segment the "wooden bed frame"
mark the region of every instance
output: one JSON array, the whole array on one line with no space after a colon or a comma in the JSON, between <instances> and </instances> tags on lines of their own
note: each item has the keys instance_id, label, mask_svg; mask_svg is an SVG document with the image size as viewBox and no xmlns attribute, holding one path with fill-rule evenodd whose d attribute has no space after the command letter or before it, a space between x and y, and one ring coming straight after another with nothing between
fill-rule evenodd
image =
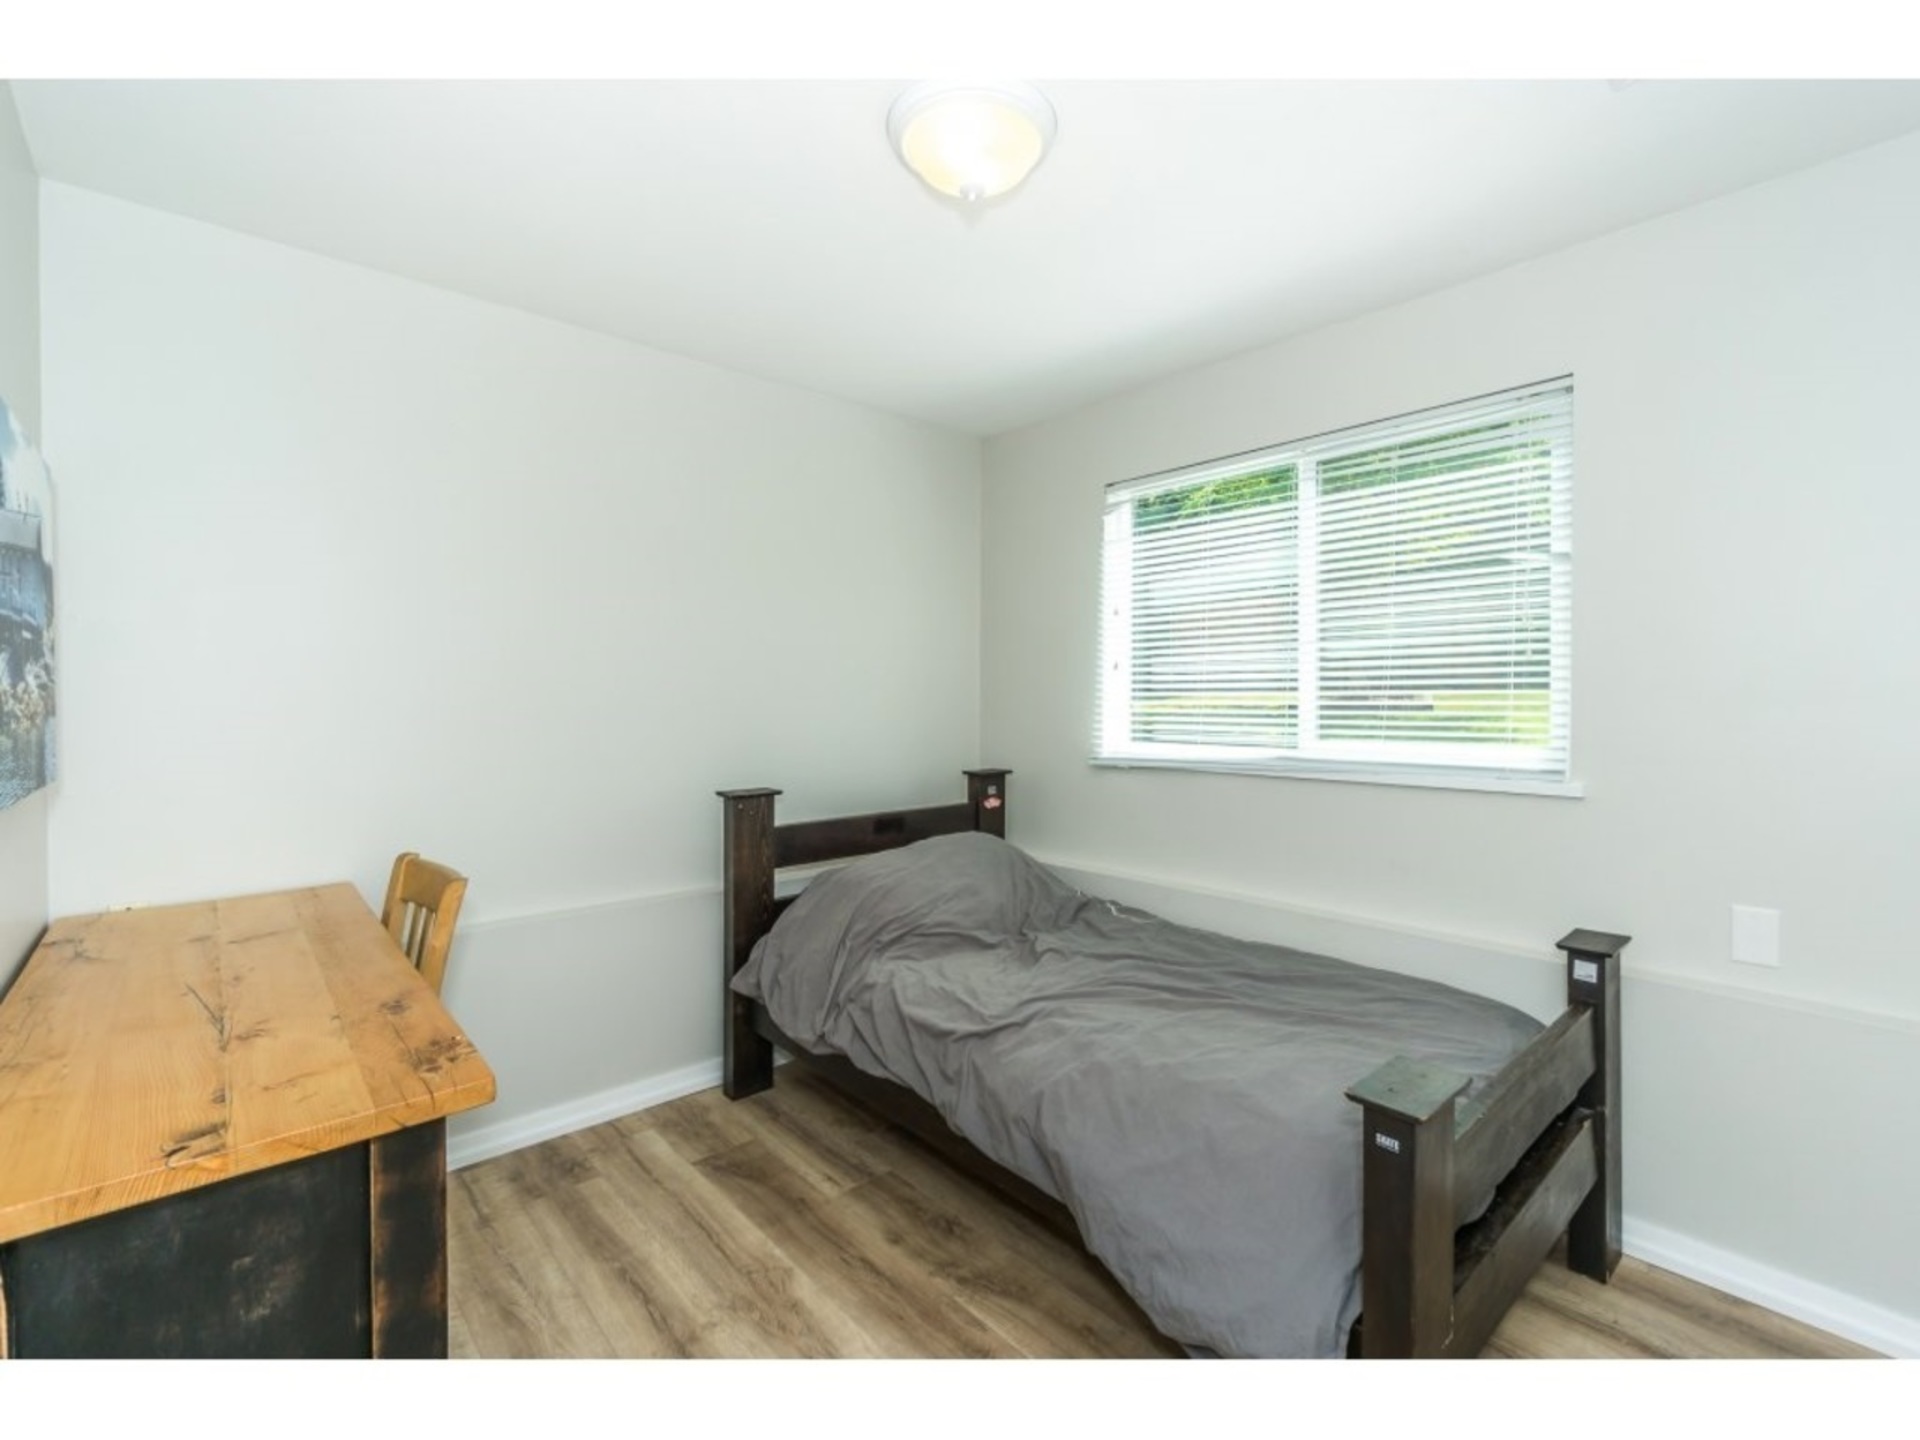
<instances>
[{"instance_id":1,"label":"wooden bed frame","mask_svg":"<svg viewBox=\"0 0 1920 1440\"><path fill-rule=\"evenodd\" d=\"M1557 942L1567 961L1568 1005L1561 1015L1464 1105L1456 1105L1468 1076L1404 1059L1392 1060L1345 1092L1363 1109L1363 1309L1349 1339L1350 1357L1474 1356L1563 1233L1568 1267L1600 1282L1608 1280L1621 1254L1620 953L1630 937L1579 928ZM975 830L1005 838L1007 769L974 769L964 803L785 824L774 823L775 789L724 790L724 986L730 982L791 898L776 898L776 871L882 852L933 836ZM775 1049L1075 1237L1079 1234L1065 1206L971 1147L931 1105L909 1090L866 1074L841 1057L813 1054L781 1033L760 1003L724 991L724 1091L736 1100L772 1086ZM1478 1219L1463 1225L1467 1208L1497 1180L1494 1202Z\"/></svg>"}]
</instances>

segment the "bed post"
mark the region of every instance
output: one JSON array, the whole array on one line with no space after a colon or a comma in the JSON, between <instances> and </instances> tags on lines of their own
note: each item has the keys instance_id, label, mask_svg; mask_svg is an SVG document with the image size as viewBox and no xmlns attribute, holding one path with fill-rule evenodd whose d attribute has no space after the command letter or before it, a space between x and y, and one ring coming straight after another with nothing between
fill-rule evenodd
<instances>
[{"instance_id":1,"label":"bed post","mask_svg":"<svg viewBox=\"0 0 1920 1440\"><path fill-rule=\"evenodd\" d=\"M753 1028L753 1002L731 991L730 981L746 963L755 942L770 929L774 918L774 800L782 791L764 788L719 791L724 803L724 918L723 943L725 1015L724 1022L723 1089L728 1099L739 1099L772 1086L773 1046Z\"/></svg>"},{"instance_id":2,"label":"bed post","mask_svg":"<svg viewBox=\"0 0 1920 1440\"><path fill-rule=\"evenodd\" d=\"M1453 1172L1456 1098L1471 1084L1467 1075L1401 1058L1388 1062L1345 1093L1363 1107L1362 1303L1360 1352L1365 1358L1430 1357L1446 1353L1453 1319L1454 1243Z\"/></svg>"},{"instance_id":3,"label":"bed post","mask_svg":"<svg viewBox=\"0 0 1920 1440\"><path fill-rule=\"evenodd\" d=\"M982 768L963 771L968 780L968 800L974 811L973 829L1005 839L1006 778L1012 771L1002 768Z\"/></svg>"},{"instance_id":4,"label":"bed post","mask_svg":"<svg viewBox=\"0 0 1920 1440\"><path fill-rule=\"evenodd\" d=\"M1572 1270L1605 1283L1621 1257L1622 1225L1620 987L1620 953L1631 937L1577 928L1557 943L1568 961L1568 1004L1588 1007L1593 1019L1595 1070L1578 1094L1577 1103L1593 1112L1598 1179L1569 1223L1567 1261Z\"/></svg>"}]
</instances>

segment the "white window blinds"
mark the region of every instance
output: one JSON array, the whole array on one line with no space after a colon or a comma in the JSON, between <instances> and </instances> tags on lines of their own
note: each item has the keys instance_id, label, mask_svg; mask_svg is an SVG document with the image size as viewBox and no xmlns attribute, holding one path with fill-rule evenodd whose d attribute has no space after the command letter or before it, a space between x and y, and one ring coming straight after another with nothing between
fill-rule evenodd
<instances>
[{"instance_id":1,"label":"white window blinds","mask_svg":"<svg viewBox=\"0 0 1920 1440\"><path fill-rule=\"evenodd\" d=\"M1101 665L1094 760L1448 783L1510 782L1508 788L1566 789L1570 739L1571 381L1562 379L1108 488L1103 568Z\"/></svg>"}]
</instances>

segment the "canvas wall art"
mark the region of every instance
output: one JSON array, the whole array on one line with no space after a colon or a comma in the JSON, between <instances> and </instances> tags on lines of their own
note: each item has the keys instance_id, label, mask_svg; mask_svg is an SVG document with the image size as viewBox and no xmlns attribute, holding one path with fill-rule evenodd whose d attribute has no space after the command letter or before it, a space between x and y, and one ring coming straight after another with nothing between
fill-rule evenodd
<instances>
[{"instance_id":1,"label":"canvas wall art","mask_svg":"<svg viewBox=\"0 0 1920 1440\"><path fill-rule=\"evenodd\" d=\"M54 595L51 485L44 464L10 407L0 398L0 809L12 805L55 779Z\"/></svg>"}]
</instances>

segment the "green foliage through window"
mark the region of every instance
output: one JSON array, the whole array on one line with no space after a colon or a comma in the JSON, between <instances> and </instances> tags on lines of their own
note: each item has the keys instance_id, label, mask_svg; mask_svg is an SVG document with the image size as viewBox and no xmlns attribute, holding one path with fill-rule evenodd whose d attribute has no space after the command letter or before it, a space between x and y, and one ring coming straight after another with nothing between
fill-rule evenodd
<instances>
[{"instance_id":1,"label":"green foliage through window","mask_svg":"<svg viewBox=\"0 0 1920 1440\"><path fill-rule=\"evenodd\" d=\"M1349 763L1495 767L1564 778L1567 747L1571 386L1556 382L1251 456L1247 470L1179 484L1177 476L1116 487L1108 506L1125 524L1109 531L1106 583L1120 585L1106 611L1099 756L1172 764L1189 751L1212 765L1237 755L1317 757Z\"/></svg>"}]
</instances>

